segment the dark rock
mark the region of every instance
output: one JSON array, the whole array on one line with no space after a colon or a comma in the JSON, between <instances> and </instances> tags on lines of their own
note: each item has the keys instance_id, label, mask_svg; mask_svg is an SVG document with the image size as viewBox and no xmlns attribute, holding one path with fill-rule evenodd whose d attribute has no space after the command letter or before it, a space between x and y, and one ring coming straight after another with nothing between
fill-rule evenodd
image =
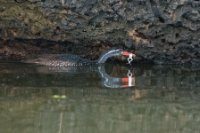
<instances>
[{"instance_id":1,"label":"dark rock","mask_svg":"<svg viewBox=\"0 0 200 133\"><path fill-rule=\"evenodd\" d=\"M57 44L62 46L64 42L70 42L72 43L67 43L63 50L57 52L65 52L70 48L72 53L83 55L92 58L90 54L86 53L90 50L95 51L94 57L96 58L100 52L99 49L104 50L105 48L116 47L124 47L136 52L138 55L138 60L146 60L157 63L173 63L178 64L183 63L198 64L200 60L199 56L200 42L199 38L200 34L200 15L199 8L200 2L195 0L174 1L152 0L128 0L124 1L120 0L64 0L57 1L53 0L9 0L0 0L0 38L6 40L14 40L18 38L25 39L25 43L30 38L31 47L37 45L33 43L33 39L36 43L39 39L43 43L47 43L49 39L52 42L57 42ZM34 53L34 51L28 50L28 44L23 51L30 51L28 52L24 52L24 54ZM4 54L4 47L0 46L0 54ZM13 54L17 54L17 52L6 52L6 55ZM46 51L37 46L41 53ZM55 52L50 50L48 45L45 45L49 52ZM21 43L17 39L14 44ZM1 40L0 45L4 44ZM16 51L20 52L21 48ZM85 48L85 52L81 51ZM98 42L101 42L100 47ZM9 51L13 49L11 47Z\"/></svg>"}]
</instances>

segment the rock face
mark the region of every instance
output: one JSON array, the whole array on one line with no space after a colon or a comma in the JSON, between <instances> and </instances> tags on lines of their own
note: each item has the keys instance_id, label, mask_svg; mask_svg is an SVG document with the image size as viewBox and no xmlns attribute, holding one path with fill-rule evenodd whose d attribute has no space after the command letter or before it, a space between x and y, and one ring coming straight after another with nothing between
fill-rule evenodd
<instances>
[{"instance_id":1,"label":"rock face","mask_svg":"<svg viewBox=\"0 0 200 133\"><path fill-rule=\"evenodd\" d=\"M196 0L143 0L56 0L0 0L0 36L3 40L0 42L2 43L9 40L15 40L16 38L37 40L41 39L53 41L57 44L62 44L64 50L58 52L70 52L77 54L85 55L91 58L97 58L100 52L110 47L122 47L136 52L137 56L137 61L147 61L157 63L176 64L187 63L196 65L200 63L200 1ZM13 47L5 44L0 49L0 53L4 54L9 52L5 50L5 47ZM42 47L36 44L30 45L40 49ZM27 46L23 47L24 51L29 48ZM15 47L21 47L20 43ZM31 50L25 53L31 53Z\"/></svg>"}]
</instances>

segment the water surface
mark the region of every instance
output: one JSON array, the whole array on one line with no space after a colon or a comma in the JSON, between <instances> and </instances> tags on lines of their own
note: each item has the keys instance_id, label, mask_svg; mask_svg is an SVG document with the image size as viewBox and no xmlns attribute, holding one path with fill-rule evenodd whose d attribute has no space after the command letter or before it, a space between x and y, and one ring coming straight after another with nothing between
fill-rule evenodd
<instances>
[{"instance_id":1,"label":"water surface","mask_svg":"<svg viewBox=\"0 0 200 133\"><path fill-rule=\"evenodd\" d=\"M199 133L200 129L200 106L199 102L200 98L200 71L186 67L174 66L151 66L143 65L132 68L116 64L107 64L101 67L90 67L74 69L72 68L65 70L58 68L50 68L32 65L16 63L0 63L0 133L78 133L82 132L91 133L120 133L124 132L145 133ZM127 73L131 83L122 82L120 78L127 78Z\"/></svg>"}]
</instances>

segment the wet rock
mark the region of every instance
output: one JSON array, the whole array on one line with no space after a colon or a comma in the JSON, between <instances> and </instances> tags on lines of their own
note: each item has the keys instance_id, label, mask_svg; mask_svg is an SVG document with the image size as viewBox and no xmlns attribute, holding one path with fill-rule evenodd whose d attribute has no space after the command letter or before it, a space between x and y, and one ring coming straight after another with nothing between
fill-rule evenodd
<instances>
[{"instance_id":1,"label":"wet rock","mask_svg":"<svg viewBox=\"0 0 200 133\"><path fill-rule=\"evenodd\" d=\"M146 60L157 63L173 63L178 64L183 63L198 64L200 59L199 56L200 42L199 38L200 34L199 30L200 28L200 17L199 8L200 2L195 0L168 1L156 0L136 0L134 1L128 0L58 0L58 1L52 0L0 0L0 38L6 40L15 40L16 38L29 39L37 41L37 39L49 40L55 42L61 45L65 42L70 42L72 43L65 46L71 45L72 53L78 49L86 49L87 52L92 49L96 53L100 53L99 49L104 50L104 47L119 47L129 49L138 54L138 61L142 60ZM73 53L87 56L86 57L94 58L89 55L89 54L88 54L81 51ZM95 42L101 42L100 46ZM95 54L95 58L99 55ZM68 50L66 48L63 52Z\"/></svg>"}]
</instances>

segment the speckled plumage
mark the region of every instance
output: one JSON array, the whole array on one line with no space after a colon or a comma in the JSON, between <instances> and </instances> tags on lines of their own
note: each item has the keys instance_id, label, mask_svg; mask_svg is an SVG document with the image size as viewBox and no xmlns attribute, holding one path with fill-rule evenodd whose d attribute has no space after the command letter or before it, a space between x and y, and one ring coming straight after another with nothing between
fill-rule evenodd
<instances>
[{"instance_id":1,"label":"speckled plumage","mask_svg":"<svg viewBox=\"0 0 200 133\"><path fill-rule=\"evenodd\" d=\"M46 55L42 55L38 58L29 60L27 60L27 63L33 63L49 66L61 67L74 66L80 66L87 65L96 64L96 61L92 61L87 59L82 58L76 55L66 54L48 54Z\"/></svg>"},{"instance_id":2,"label":"speckled plumage","mask_svg":"<svg viewBox=\"0 0 200 133\"><path fill-rule=\"evenodd\" d=\"M50 66L60 67L77 66L81 66L92 65L105 63L107 59L113 56L119 56L121 54L122 50L120 49L112 49L103 53L98 60L92 61L81 57L77 55L67 54L51 54L41 55L37 58L33 59L29 59L26 61L24 62L28 63L31 63L43 65Z\"/></svg>"}]
</instances>

